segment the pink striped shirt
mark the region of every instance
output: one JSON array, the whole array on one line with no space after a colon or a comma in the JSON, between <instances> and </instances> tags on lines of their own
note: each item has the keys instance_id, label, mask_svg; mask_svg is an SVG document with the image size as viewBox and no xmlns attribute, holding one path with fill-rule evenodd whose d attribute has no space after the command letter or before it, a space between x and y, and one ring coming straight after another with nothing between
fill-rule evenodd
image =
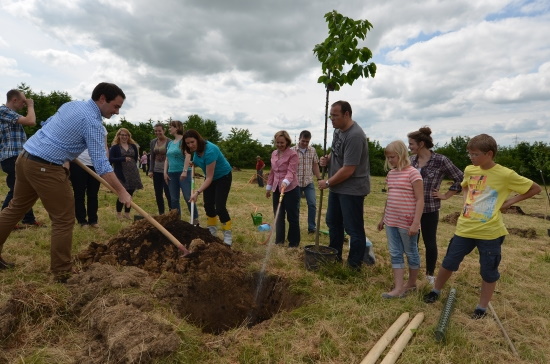
<instances>
[{"instance_id":1,"label":"pink striped shirt","mask_svg":"<svg viewBox=\"0 0 550 364\"><path fill-rule=\"evenodd\" d=\"M413 183L418 180L423 180L418 170L412 166L408 166L400 171L393 169L388 172L386 180L388 188L388 196L385 211L384 220L384 224L388 226L407 229L411 226L414 219L416 204L416 199L414 194Z\"/></svg>"}]
</instances>

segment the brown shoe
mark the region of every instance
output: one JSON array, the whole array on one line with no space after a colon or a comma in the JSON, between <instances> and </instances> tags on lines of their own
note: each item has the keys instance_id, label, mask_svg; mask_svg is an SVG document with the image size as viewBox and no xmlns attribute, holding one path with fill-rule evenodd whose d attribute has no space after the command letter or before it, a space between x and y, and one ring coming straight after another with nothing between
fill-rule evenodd
<instances>
[{"instance_id":1,"label":"brown shoe","mask_svg":"<svg viewBox=\"0 0 550 364\"><path fill-rule=\"evenodd\" d=\"M5 270L12 269L16 266L14 265L16 264L7 262L0 257L0 270Z\"/></svg>"}]
</instances>

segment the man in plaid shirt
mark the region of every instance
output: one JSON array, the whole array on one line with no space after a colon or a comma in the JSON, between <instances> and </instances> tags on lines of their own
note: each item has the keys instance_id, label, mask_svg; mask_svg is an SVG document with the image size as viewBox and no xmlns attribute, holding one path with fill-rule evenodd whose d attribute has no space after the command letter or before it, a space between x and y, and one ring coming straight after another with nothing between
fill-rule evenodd
<instances>
[{"instance_id":1,"label":"man in plaid shirt","mask_svg":"<svg viewBox=\"0 0 550 364\"><path fill-rule=\"evenodd\" d=\"M299 157L299 161L297 173L299 189L305 196L308 208L308 233L313 234L316 229L316 224L315 220L316 212L316 194L312 177L314 174L319 181L321 177L319 166L319 159L315 149L309 145L311 134L308 130L303 130L299 136L299 144L291 148L297 152Z\"/></svg>"},{"instance_id":2,"label":"man in plaid shirt","mask_svg":"<svg viewBox=\"0 0 550 364\"><path fill-rule=\"evenodd\" d=\"M0 106L0 161L2 170L6 173L6 183L9 189L2 206L2 210L8 206L13 197L16 176L15 173L15 163L18 156L23 150L23 145L27 139L23 126L32 126L36 125L36 119L33 99L27 99L23 92L13 89L7 92L7 101L5 105ZM23 218L22 223L33 226L41 226L42 224L36 222L32 207ZM23 116L15 112L24 108L27 105L27 115Z\"/></svg>"}]
</instances>

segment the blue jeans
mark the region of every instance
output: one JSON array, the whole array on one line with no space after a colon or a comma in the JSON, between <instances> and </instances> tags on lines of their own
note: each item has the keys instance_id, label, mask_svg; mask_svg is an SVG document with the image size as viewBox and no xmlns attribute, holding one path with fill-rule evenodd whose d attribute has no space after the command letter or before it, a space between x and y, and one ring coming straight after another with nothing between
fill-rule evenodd
<instances>
[{"instance_id":1,"label":"blue jeans","mask_svg":"<svg viewBox=\"0 0 550 364\"><path fill-rule=\"evenodd\" d=\"M187 177L180 181L181 172L167 172L170 179L168 184L170 193L171 203L170 205L172 209L177 209L181 217L180 193L180 189L184 199L187 204L189 212L191 209L191 204L188 202L190 198L191 192L191 179L192 177L190 172L188 172ZM196 205L194 209L193 219L198 219L198 213Z\"/></svg>"},{"instance_id":2,"label":"blue jeans","mask_svg":"<svg viewBox=\"0 0 550 364\"><path fill-rule=\"evenodd\" d=\"M16 177L15 166L17 155L6 159L0 162L2 170L6 173L6 183L9 190L6 195L2 206L2 210L8 206L13 197L14 188L15 184ZM23 216L22 222L26 224L34 224L36 220L33 212L32 208Z\"/></svg>"},{"instance_id":3,"label":"blue jeans","mask_svg":"<svg viewBox=\"0 0 550 364\"><path fill-rule=\"evenodd\" d=\"M442 263L442 267L450 271L457 271L464 257L472 251L476 247L478 247L480 268L480 274L485 282L492 283L497 281L500 277L498 269L501 259L501 246L504 241L505 236L490 240L467 238L454 235L447 249L446 255Z\"/></svg>"},{"instance_id":4,"label":"blue jeans","mask_svg":"<svg viewBox=\"0 0 550 364\"><path fill-rule=\"evenodd\" d=\"M366 237L364 229L364 220L363 215L364 209L363 205L365 196L361 196L349 195L336 193L331 191L328 197L328 204L326 218L326 223L329 229L329 233L330 247L335 248L338 252L338 258L342 261L342 253L345 231L350 237L350 251L348 257L348 265L353 268L360 268L366 246Z\"/></svg>"},{"instance_id":5,"label":"blue jeans","mask_svg":"<svg viewBox=\"0 0 550 364\"><path fill-rule=\"evenodd\" d=\"M308 210L308 232L314 232L316 229L316 220L315 222L316 214L316 194L314 185L315 184L311 183L304 187L299 187L300 191L304 194L306 199Z\"/></svg>"},{"instance_id":6,"label":"blue jeans","mask_svg":"<svg viewBox=\"0 0 550 364\"><path fill-rule=\"evenodd\" d=\"M285 191L277 219L276 223L276 244L284 244L285 238L285 214L289 224L288 234L287 238L289 243L289 247L296 247L299 245L301 238L300 234L299 217L300 193L299 186L287 192ZM274 215L279 205L280 193L278 189L272 193Z\"/></svg>"},{"instance_id":7,"label":"blue jeans","mask_svg":"<svg viewBox=\"0 0 550 364\"><path fill-rule=\"evenodd\" d=\"M408 235L408 229L389 226L385 226L388 243L388 248L391 260L392 268L396 269L401 268L405 268L405 264L403 254L407 255L407 258L409 269L420 269L420 258L418 250L418 234L411 236Z\"/></svg>"}]
</instances>

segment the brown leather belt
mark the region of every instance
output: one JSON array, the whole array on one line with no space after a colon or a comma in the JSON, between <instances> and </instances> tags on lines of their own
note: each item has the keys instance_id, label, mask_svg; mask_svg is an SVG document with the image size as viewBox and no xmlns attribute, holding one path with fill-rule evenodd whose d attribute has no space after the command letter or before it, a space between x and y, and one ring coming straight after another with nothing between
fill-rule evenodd
<instances>
[{"instance_id":1,"label":"brown leather belt","mask_svg":"<svg viewBox=\"0 0 550 364\"><path fill-rule=\"evenodd\" d=\"M44 164L57 166L61 166L61 164L50 162L44 159L33 155L24 150L22 154L23 157L36 162Z\"/></svg>"}]
</instances>

